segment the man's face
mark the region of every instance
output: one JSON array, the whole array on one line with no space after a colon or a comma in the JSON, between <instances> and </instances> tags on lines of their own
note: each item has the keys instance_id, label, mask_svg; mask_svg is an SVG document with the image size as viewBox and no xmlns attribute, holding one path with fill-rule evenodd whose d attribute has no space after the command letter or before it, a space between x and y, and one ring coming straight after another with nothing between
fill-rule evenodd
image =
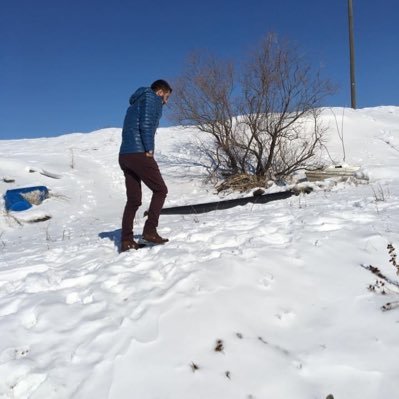
<instances>
[{"instance_id":1,"label":"man's face","mask_svg":"<svg viewBox=\"0 0 399 399\"><path fill-rule=\"evenodd\" d=\"M171 93L169 91L165 91L161 89L160 89L155 93L162 98L162 102L164 105L167 104L168 101Z\"/></svg>"}]
</instances>

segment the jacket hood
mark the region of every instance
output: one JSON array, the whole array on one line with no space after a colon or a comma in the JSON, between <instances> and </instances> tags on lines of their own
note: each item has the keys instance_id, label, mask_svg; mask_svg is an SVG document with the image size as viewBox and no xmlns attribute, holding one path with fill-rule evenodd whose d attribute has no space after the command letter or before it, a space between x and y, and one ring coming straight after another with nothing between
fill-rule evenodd
<instances>
[{"instance_id":1,"label":"jacket hood","mask_svg":"<svg viewBox=\"0 0 399 399\"><path fill-rule=\"evenodd\" d=\"M130 105L132 105L142 96L147 92L153 92L151 88L147 87L142 87L138 89L137 89L133 95L131 96L129 101Z\"/></svg>"}]
</instances>

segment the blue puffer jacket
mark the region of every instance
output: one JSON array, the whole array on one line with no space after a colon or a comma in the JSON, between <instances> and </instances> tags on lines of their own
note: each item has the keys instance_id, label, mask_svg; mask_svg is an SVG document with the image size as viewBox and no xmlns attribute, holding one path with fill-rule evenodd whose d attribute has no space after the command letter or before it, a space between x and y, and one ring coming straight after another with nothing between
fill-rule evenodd
<instances>
[{"instance_id":1,"label":"blue puffer jacket","mask_svg":"<svg viewBox=\"0 0 399 399\"><path fill-rule=\"evenodd\" d=\"M122 143L120 149L120 154L134 153L154 151L154 138L162 113L162 98L156 95L152 88L141 87L130 97L130 106L127 110L122 131Z\"/></svg>"}]
</instances>

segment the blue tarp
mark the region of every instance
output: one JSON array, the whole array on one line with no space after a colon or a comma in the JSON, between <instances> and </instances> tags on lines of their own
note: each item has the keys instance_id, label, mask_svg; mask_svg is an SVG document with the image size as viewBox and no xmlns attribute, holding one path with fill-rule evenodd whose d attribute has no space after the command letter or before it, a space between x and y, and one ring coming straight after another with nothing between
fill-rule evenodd
<instances>
[{"instance_id":1,"label":"blue tarp","mask_svg":"<svg viewBox=\"0 0 399 399\"><path fill-rule=\"evenodd\" d=\"M43 186L35 186L33 187L28 187L16 189L9 190L8 189L4 195L5 203L5 207L7 211L23 211L28 209L32 207L31 203L20 194L24 194L36 191L40 192L39 193L39 201L42 201L48 197L48 191L47 187Z\"/></svg>"}]
</instances>

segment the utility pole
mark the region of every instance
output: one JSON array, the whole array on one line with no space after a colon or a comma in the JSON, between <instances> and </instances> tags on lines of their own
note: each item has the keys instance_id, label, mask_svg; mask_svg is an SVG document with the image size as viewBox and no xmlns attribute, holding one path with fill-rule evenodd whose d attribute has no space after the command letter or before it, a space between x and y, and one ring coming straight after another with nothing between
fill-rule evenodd
<instances>
[{"instance_id":1,"label":"utility pole","mask_svg":"<svg viewBox=\"0 0 399 399\"><path fill-rule=\"evenodd\" d=\"M350 73L351 95L351 107L356 110L356 94L355 71L355 64L354 43L353 20L353 7L352 0L348 0L348 10L349 32L349 36L350 58Z\"/></svg>"}]
</instances>

